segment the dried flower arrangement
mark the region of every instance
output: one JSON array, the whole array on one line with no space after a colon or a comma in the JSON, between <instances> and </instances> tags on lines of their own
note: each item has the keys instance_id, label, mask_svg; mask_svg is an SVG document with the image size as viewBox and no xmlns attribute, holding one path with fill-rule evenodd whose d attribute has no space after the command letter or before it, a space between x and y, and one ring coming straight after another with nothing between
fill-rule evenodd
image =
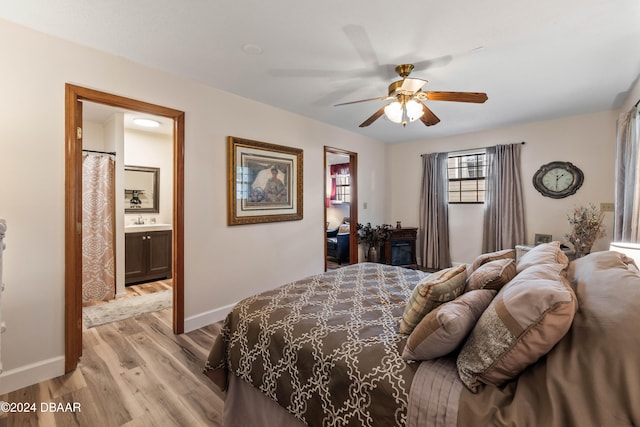
<instances>
[{"instance_id":1,"label":"dried flower arrangement","mask_svg":"<svg viewBox=\"0 0 640 427\"><path fill-rule=\"evenodd\" d=\"M391 226L387 224L380 225L373 227L369 222L365 225L359 224L357 226L357 233L358 243L365 243L369 246L366 252L366 259L370 262L378 262L378 247L386 241L391 235Z\"/></svg>"},{"instance_id":2,"label":"dried flower arrangement","mask_svg":"<svg viewBox=\"0 0 640 427\"><path fill-rule=\"evenodd\" d=\"M605 235L604 227L603 223L604 215L594 204L591 203L587 206L576 207L571 213L567 214L568 223L572 226L571 233L565 234L565 238L574 246L576 253L576 258L586 255L590 253L595 240Z\"/></svg>"},{"instance_id":3,"label":"dried flower arrangement","mask_svg":"<svg viewBox=\"0 0 640 427\"><path fill-rule=\"evenodd\" d=\"M359 243L366 243L370 247L376 247L385 242L390 237L391 233L391 225L387 224L380 225L373 227L370 222L365 225L359 224L357 226L357 235Z\"/></svg>"}]
</instances>

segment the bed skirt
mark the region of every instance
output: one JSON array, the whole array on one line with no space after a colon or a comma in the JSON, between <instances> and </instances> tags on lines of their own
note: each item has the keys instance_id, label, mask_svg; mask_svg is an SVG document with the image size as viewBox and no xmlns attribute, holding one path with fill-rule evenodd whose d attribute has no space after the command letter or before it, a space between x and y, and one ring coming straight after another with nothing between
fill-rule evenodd
<instances>
[{"instance_id":1,"label":"bed skirt","mask_svg":"<svg viewBox=\"0 0 640 427\"><path fill-rule=\"evenodd\" d=\"M230 373L228 380L229 382L224 405L223 416L223 427L230 427L263 426L270 425L281 427L305 427L304 423L296 418L276 402L265 395L245 381Z\"/></svg>"}]
</instances>

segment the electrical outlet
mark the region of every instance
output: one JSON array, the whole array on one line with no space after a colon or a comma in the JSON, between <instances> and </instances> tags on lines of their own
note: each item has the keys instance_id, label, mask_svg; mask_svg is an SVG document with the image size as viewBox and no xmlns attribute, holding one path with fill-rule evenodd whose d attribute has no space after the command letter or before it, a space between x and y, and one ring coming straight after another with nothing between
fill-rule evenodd
<instances>
[{"instance_id":1,"label":"electrical outlet","mask_svg":"<svg viewBox=\"0 0 640 427\"><path fill-rule=\"evenodd\" d=\"M614 210L614 203L600 203L600 211L603 212L613 212Z\"/></svg>"}]
</instances>

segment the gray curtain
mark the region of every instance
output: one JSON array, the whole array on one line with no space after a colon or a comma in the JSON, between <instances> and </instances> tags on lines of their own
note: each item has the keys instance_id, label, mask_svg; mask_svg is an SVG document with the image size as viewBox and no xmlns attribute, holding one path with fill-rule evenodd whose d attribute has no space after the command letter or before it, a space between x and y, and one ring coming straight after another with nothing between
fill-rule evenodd
<instances>
[{"instance_id":1,"label":"gray curtain","mask_svg":"<svg viewBox=\"0 0 640 427\"><path fill-rule=\"evenodd\" d=\"M440 269L451 266L451 260L449 248L448 215L448 203L447 199L448 189L447 161L448 153L432 153L422 155L422 163L423 169L419 211L418 251L421 258L421 265L427 268Z\"/></svg>"},{"instance_id":2,"label":"gray curtain","mask_svg":"<svg viewBox=\"0 0 640 427\"><path fill-rule=\"evenodd\" d=\"M487 167L482 249L483 253L512 248L516 245L525 243L525 231L524 212L520 166L520 153L522 143L502 145L487 148Z\"/></svg>"},{"instance_id":3,"label":"gray curtain","mask_svg":"<svg viewBox=\"0 0 640 427\"><path fill-rule=\"evenodd\" d=\"M638 108L634 106L629 112L622 114L618 120L616 140L616 169L615 194L614 240L618 241L640 243L639 228L638 224L640 219L640 175L638 160L640 143L639 139Z\"/></svg>"}]
</instances>

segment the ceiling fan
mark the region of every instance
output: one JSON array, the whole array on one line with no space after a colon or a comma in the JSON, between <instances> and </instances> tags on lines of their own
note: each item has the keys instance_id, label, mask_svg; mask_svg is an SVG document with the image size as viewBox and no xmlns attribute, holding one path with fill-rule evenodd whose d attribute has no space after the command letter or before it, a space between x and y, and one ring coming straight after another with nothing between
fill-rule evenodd
<instances>
[{"instance_id":1,"label":"ceiling fan","mask_svg":"<svg viewBox=\"0 0 640 427\"><path fill-rule=\"evenodd\" d=\"M336 106L379 100L392 101L378 110L358 127L367 127L384 114L393 122L400 123L405 127L407 123L420 119L427 127L437 124L440 120L422 101L428 100L433 101L446 101L480 103L484 103L488 98L485 93L475 92L446 92L422 91L422 87L426 84L426 80L408 77L415 66L411 64L401 64L394 69L402 79L395 81L389 85L388 96L366 99L338 104Z\"/></svg>"}]
</instances>

